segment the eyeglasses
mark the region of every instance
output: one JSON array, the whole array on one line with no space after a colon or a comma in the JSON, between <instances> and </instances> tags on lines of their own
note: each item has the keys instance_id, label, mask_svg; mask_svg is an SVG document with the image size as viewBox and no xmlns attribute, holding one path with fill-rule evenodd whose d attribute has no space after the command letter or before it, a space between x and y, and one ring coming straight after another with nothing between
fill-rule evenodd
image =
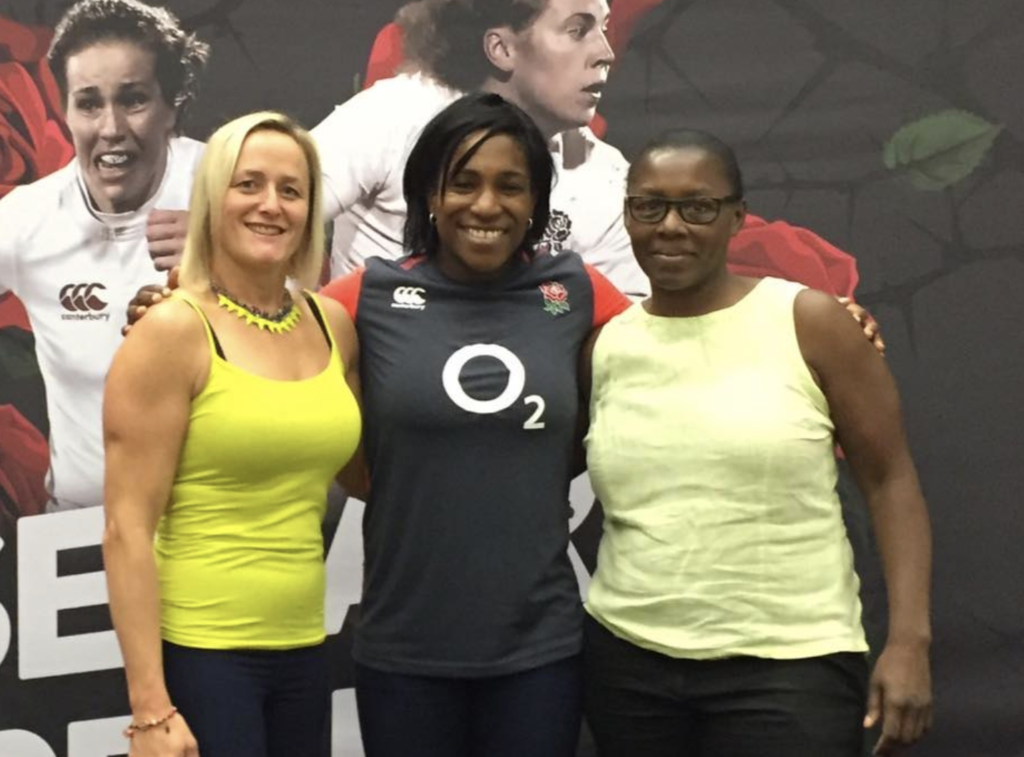
<instances>
[{"instance_id":1,"label":"eyeglasses","mask_svg":"<svg viewBox=\"0 0 1024 757\"><path fill-rule=\"evenodd\" d=\"M648 224L658 224L665 218L671 208L675 208L682 220L689 224L700 225L710 224L716 220L724 203L731 203L743 200L741 195L732 195L720 198L708 197L694 197L676 200L659 197L640 195L628 195L626 199L626 204L632 218L638 222Z\"/></svg>"}]
</instances>

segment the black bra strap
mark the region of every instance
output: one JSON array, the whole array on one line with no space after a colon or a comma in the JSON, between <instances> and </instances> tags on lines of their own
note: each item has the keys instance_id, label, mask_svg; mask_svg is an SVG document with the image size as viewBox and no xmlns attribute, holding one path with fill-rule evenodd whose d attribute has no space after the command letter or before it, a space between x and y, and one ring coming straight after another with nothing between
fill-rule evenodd
<instances>
[{"instance_id":1,"label":"black bra strap","mask_svg":"<svg viewBox=\"0 0 1024 757\"><path fill-rule=\"evenodd\" d=\"M308 292L303 292L310 309L314 316L324 335L329 347L331 347L331 340L329 332L318 304L314 300L314 295Z\"/></svg>"},{"instance_id":2,"label":"black bra strap","mask_svg":"<svg viewBox=\"0 0 1024 757\"><path fill-rule=\"evenodd\" d=\"M218 338L211 324L207 323L213 342L216 353L221 359L227 362L226 357Z\"/></svg>"}]
</instances>

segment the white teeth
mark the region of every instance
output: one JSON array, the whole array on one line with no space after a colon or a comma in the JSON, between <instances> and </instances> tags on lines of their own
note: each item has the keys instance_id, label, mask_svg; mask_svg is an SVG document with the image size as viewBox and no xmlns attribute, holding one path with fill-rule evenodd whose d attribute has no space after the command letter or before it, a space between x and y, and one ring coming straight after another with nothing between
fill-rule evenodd
<instances>
[{"instance_id":1,"label":"white teeth","mask_svg":"<svg viewBox=\"0 0 1024 757\"><path fill-rule=\"evenodd\" d=\"M485 241L490 241L496 239L501 236L504 232L501 230L483 229L467 228L466 233L471 237Z\"/></svg>"},{"instance_id":2,"label":"white teeth","mask_svg":"<svg viewBox=\"0 0 1024 757\"><path fill-rule=\"evenodd\" d=\"M248 228L255 233L261 235L267 235L274 236L284 233L281 228L274 226L258 224L247 224Z\"/></svg>"},{"instance_id":3,"label":"white teeth","mask_svg":"<svg viewBox=\"0 0 1024 757\"><path fill-rule=\"evenodd\" d=\"M99 155L98 162L102 165L109 167L116 167L121 166L129 161L129 155L122 153L107 153L100 156Z\"/></svg>"}]
</instances>

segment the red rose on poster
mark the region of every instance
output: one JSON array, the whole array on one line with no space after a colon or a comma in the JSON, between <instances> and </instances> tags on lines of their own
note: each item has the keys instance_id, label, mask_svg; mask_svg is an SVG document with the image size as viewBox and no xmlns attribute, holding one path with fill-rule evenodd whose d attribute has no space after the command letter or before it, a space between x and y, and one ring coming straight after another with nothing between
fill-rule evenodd
<instances>
[{"instance_id":1,"label":"red rose on poster","mask_svg":"<svg viewBox=\"0 0 1024 757\"><path fill-rule=\"evenodd\" d=\"M0 328L11 326L19 328L26 331L31 331L31 326L21 301L16 298L12 293L9 292L4 294L0 294Z\"/></svg>"},{"instance_id":2,"label":"red rose on poster","mask_svg":"<svg viewBox=\"0 0 1024 757\"><path fill-rule=\"evenodd\" d=\"M772 276L796 282L838 296L852 297L858 282L856 259L807 229L796 227L782 221L770 222L749 214L745 223L730 245L728 256L730 270L735 274L756 277Z\"/></svg>"},{"instance_id":3,"label":"red rose on poster","mask_svg":"<svg viewBox=\"0 0 1024 757\"><path fill-rule=\"evenodd\" d=\"M73 157L73 149L63 121L58 88L45 59L53 31L40 27L27 27L0 17L0 198L19 185L30 183L64 166Z\"/></svg>"}]
</instances>

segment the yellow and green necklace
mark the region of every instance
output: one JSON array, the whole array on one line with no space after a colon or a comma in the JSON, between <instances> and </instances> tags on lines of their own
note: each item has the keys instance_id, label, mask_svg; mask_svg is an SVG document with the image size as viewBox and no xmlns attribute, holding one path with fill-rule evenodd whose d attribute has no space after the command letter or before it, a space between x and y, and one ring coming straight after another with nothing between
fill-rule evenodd
<instances>
[{"instance_id":1,"label":"yellow and green necklace","mask_svg":"<svg viewBox=\"0 0 1024 757\"><path fill-rule=\"evenodd\" d=\"M211 282L211 288L217 296L219 306L236 315L245 321L247 325L252 325L275 334L287 332L293 329L300 319L301 311L296 305L287 289L284 293L284 304L278 311L271 313L254 306L241 302L222 287Z\"/></svg>"}]
</instances>

